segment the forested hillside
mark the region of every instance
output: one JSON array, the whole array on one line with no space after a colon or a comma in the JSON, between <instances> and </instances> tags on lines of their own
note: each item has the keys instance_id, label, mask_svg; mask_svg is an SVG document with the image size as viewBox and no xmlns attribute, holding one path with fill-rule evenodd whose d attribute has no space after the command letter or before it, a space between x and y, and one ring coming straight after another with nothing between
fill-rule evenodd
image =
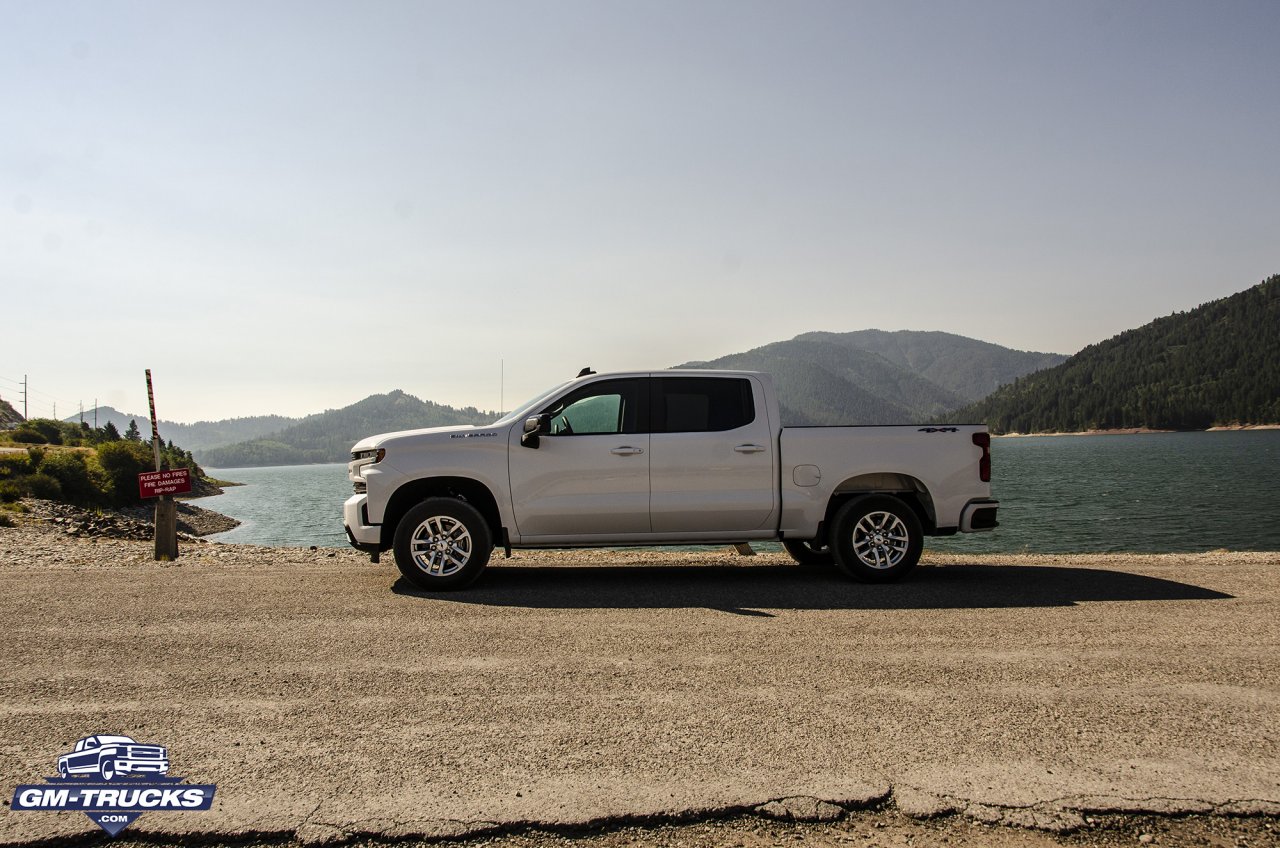
<instances>
[{"instance_id":1,"label":"forested hillside","mask_svg":"<svg viewBox=\"0 0 1280 848\"><path fill-rule=\"evenodd\" d=\"M1086 348L1057 367L1016 380L980 402L945 416L945 421L984 421L996 432L1067 432L1114 428L1202 429L1214 425L1280 423L1280 276L1275 276L1238 294L1162 318Z\"/></svg>"},{"instance_id":2,"label":"forested hillside","mask_svg":"<svg viewBox=\"0 0 1280 848\"><path fill-rule=\"evenodd\" d=\"M396 389L388 394L374 395L347 407L309 416L293 425L264 437L224 447L198 451L201 464L217 467L288 465L347 461L350 457L350 448L359 439L379 433L450 425L490 423L499 417L497 413L482 412L470 407L461 410L419 399Z\"/></svg>"},{"instance_id":3,"label":"forested hillside","mask_svg":"<svg viewBox=\"0 0 1280 848\"><path fill-rule=\"evenodd\" d=\"M156 470L156 451L137 428L130 428L122 435L110 421L95 429L88 425L37 418L25 421L17 427L1 434L5 450L0 451L0 505L12 504L22 498L29 497L95 507L136 505L142 502L138 485L138 474ZM197 496L217 491L214 481L207 480L191 454L172 442L158 442L159 460L166 469L187 468L192 472L193 493Z\"/></svg>"}]
</instances>

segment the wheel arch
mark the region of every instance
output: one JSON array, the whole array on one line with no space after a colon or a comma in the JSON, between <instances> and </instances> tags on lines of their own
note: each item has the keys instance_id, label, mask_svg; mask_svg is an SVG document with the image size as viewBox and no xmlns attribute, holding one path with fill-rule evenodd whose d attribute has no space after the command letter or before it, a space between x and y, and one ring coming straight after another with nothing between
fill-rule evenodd
<instances>
[{"instance_id":1,"label":"wheel arch","mask_svg":"<svg viewBox=\"0 0 1280 848\"><path fill-rule=\"evenodd\" d=\"M502 520L495 496L485 484L472 478L448 476L415 479L407 482L397 489L389 500L384 515L381 532L380 546L382 550L389 550L393 546L396 530L402 517L415 505L431 497L451 497L468 503L481 513L490 529L492 538L499 541L502 537Z\"/></svg>"},{"instance_id":2,"label":"wheel arch","mask_svg":"<svg viewBox=\"0 0 1280 848\"><path fill-rule=\"evenodd\" d=\"M849 501L871 495L887 495L896 497L908 505L916 515L925 534L930 535L937 530L936 511L932 497L926 485L916 477L896 472L877 472L861 474L847 479L836 486L828 502L824 518L824 526L830 527L836 513Z\"/></svg>"}]
</instances>

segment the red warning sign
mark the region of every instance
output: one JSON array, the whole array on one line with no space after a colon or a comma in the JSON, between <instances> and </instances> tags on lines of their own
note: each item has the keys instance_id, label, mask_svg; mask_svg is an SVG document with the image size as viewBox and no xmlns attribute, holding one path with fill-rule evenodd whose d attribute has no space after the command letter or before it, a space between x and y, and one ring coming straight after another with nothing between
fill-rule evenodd
<instances>
[{"instance_id":1,"label":"red warning sign","mask_svg":"<svg viewBox=\"0 0 1280 848\"><path fill-rule=\"evenodd\" d=\"M139 492L141 498L150 498L165 495L189 493L192 488L189 468L178 468L177 469L154 472L146 472L138 474Z\"/></svg>"}]
</instances>

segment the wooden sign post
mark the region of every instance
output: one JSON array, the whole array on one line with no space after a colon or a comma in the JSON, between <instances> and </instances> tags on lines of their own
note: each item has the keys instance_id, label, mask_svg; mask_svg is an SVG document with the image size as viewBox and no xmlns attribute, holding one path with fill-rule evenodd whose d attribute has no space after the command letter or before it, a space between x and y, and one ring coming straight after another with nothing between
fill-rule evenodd
<instances>
[{"instance_id":1,"label":"wooden sign post","mask_svg":"<svg viewBox=\"0 0 1280 848\"><path fill-rule=\"evenodd\" d=\"M154 559L158 561L171 561L179 556L177 539L176 518L176 505L171 494L158 494L155 510L155 536ZM160 446L151 373L150 369L146 369L146 378L152 430L152 441L156 472L162 472Z\"/></svg>"}]
</instances>

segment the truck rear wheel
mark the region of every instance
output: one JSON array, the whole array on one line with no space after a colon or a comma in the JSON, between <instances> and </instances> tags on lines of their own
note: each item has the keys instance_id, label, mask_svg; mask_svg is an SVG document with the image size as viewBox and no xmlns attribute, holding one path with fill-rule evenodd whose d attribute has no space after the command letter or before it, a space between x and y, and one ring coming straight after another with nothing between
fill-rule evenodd
<instances>
[{"instance_id":1,"label":"truck rear wheel","mask_svg":"<svg viewBox=\"0 0 1280 848\"><path fill-rule=\"evenodd\" d=\"M830 566L833 561L833 556L830 548L824 540L795 540L787 539L782 542L784 548L787 552L799 565L815 565Z\"/></svg>"},{"instance_id":2,"label":"truck rear wheel","mask_svg":"<svg viewBox=\"0 0 1280 848\"><path fill-rule=\"evenodd\" d=\"M483 516L470 504L456 498L436 497L426 500L410 509L397 526L393 545L396 563L402 575L420 588L430 591L454 589L466 586L477 578L489 560L493 545L491 531Z\"/></svg>"},{"instance_id":3,"label":"truck rear wheel","mask_svg":"<svg viewBox=\"0 0 1280 848\"><path fill-rule=\"evenodd\" d=\"M831 530L831 545L836 564L849 576L863 582L889 582L901 579L915 567L923 549L923 533L919 519L909 506L897 498L886 495L874 495L851 500L837 511Z\"/></svg>"}]
</instances>

